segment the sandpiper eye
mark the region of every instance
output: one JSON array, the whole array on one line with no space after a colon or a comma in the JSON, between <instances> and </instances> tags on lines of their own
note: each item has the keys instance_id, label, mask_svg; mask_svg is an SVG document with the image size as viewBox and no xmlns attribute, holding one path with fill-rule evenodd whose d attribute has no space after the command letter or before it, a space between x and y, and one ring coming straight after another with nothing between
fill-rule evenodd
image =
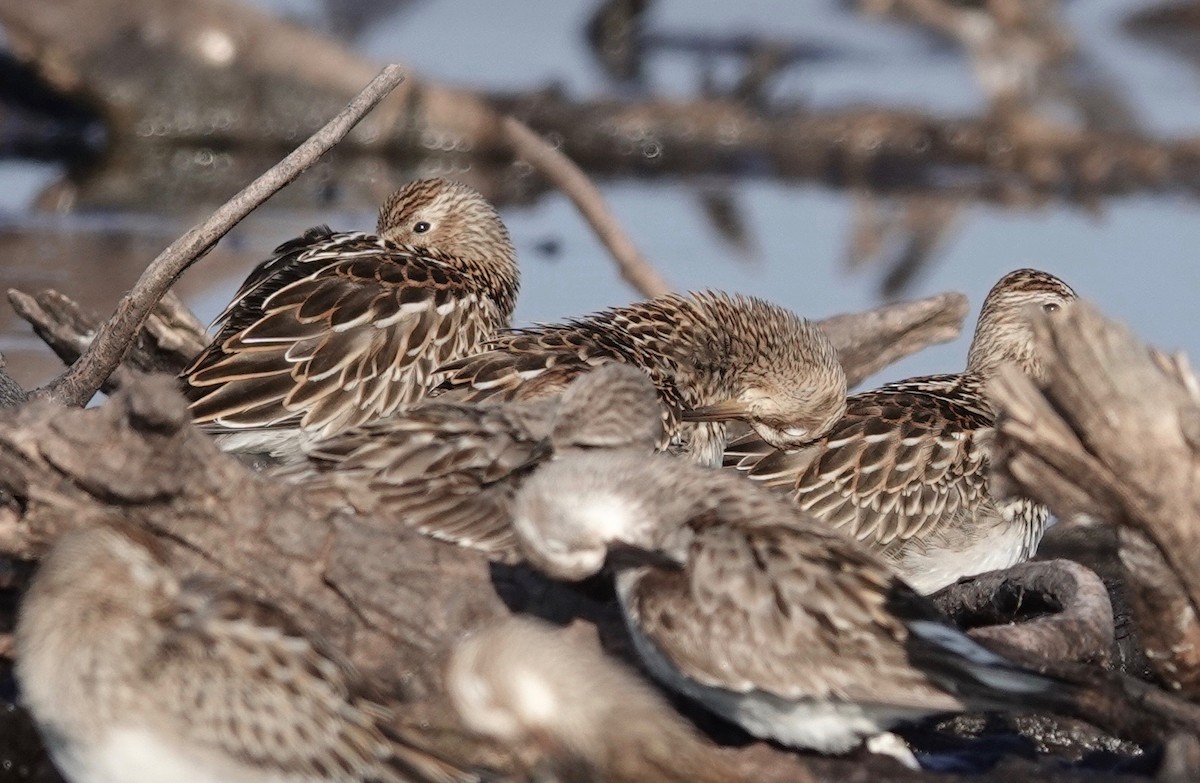
<instances>
[{"instance_id":1,"label":"sandpiper eye","mask_svg":"<svg viewBox=\"0 0 1200 783\"><path fill-rule=\"evenodd\" d=\"M1052 313L1056 312L1060 310L1060 305L1057 303L1050 302L1042 305L1043 311L1047 313Z\"/></svg>"},{"instance_id":2,"label":"sandpiper eye","mask_svg":"<svg viewBox=\"0 0 1200 783\"><path fill-rule=\"evenodd\" d=\"M424 221L420 221L415 224L413 229L415 233L421 234L429 231L431 227L430 223Z\"/></svg>"}]
</instances>

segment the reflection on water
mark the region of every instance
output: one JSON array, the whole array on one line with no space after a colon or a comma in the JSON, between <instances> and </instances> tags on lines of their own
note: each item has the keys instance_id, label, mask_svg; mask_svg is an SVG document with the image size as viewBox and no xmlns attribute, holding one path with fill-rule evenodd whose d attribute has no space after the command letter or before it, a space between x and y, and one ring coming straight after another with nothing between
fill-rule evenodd
<instances>
[{"instance_id":1,"label":"reflection on water","mask_svg":"<svg viewBox=\"0 0 1200 783\"><path fill-rule=\"evenodd\" d=\"M863 201L853 193L749 179L713 181L620 181L601 183L615 211L640 247L679 289L714 287L759 294L814 316L875 305L885 272L869 266L849 271L844 260L862 230ZM1200 275L1192 256L1200 241L1195 201L1141 195L1105 202L1096 214L1052 205L1034 212L973 204L941 204L947 223L929 234L937 262L916 269L906 296L961 289L976 303L1002 272L1024 264L1055 271L1152 342L1200 355L1193 301ZM675 41L646 63L643 91L688 96L731 64L720 52L705 62L677 40L756 35L813 46L823 56L801 59L780 77L772 94L822 107L862 101L954 112L978 111L983 100L958 52L893 23L867 20L835 2L810 2L800 14L789 0L751 0L735 5L655 2L646 24L662 40ZM205 176L205 168L163 158L157 164L171 171L162 192L143 194L151 203L170 206L169 215L125 206L116 184L141 181L120 165L66 188L52 186L60 171L54 166L0 162L0 286L30 288L56 286L97 311L107 311L153 256L222 197L270 161L255 160L229 184ZM491 88L531 88L554 80L576 96L597 96L613 89L584 47L583 26L594 5L546 0L501 8L489 2L371 4L377 17L329 18L313 3L263 0L261 4L354 35L359 50L378 59L403 59L433 78ZM373 161L338 161L302 179L227 238L180 281L180 290L203 318L212 318L249 268L275 245L318 221L346 229L371 227L374 203L401 179L418 174L452 173ZM529 205L503 208L524 263L524 284L517 315L521 321L553 319L626 301L634 295L616 277L607 255L566 200L551 192ZM1068 19L1097 81L1113 84L1143 126L1162 133L1200 129L1200 92L1190 67L1122 31L1127 12L1147 4L1095 0L1067 6ZM0 319L0 344L15 375L26 384L41 382L57 371L57 362L8 310ZM962 342L914 356L887 376L945 370L962 365L966 345ZM89 206L61 217L34 210L37 202L50 207ZM907 205L881 202L869 206L888 215L903 215Z\"/></svg>"}]
</instances>

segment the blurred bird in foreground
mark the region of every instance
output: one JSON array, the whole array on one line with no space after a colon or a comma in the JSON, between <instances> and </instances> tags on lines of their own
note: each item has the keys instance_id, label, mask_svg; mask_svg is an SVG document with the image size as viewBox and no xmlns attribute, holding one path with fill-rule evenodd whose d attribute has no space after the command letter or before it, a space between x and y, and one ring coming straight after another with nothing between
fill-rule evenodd
<instances>
[{"instance_id":1,"label":"blurred bird in foreground","mask_svg":"<svg viewBox=\"0 0 1200 783\"><path fill-rule=\"evenodd\" d=\"M198 578L179 579L167 566L155 541L137 531L100 527L64 534L41 565L22 604L15 634L18 662L16 671L23 699L38 724L55 764L71 783L281 783L451 782L478 780L422 750L390 729L391 713L368 697L348 664L317 639L300 631L280 610Z\"/></svg>"}]
</instances>

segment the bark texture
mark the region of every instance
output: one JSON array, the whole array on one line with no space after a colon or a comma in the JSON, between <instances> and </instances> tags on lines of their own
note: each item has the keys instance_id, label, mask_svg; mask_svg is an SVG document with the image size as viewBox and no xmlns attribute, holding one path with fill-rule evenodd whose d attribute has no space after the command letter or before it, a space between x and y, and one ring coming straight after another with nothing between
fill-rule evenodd
<instances>
[{"instance_id":1,"label":"bark texture","mask_svg":"<svg viewBox=\"0 0 1200 783\"><path fill-rule=\"evenodd\" d=\"M1163 682L1192 699L1200 694L1197 612L1200 602L1200 490L1195 478L1200 470L1200 384L1182 357L1170 358L1148 348L1123 327L1104 318L1093 306L1085 302L1038 323L1037 338L1049 358L1046 384L1041 387L1014 372L1003 374L993 391L1001 411L998 421L997 489L1001 492L1024 492L1049 506L1062 521L1085 517L1111 522L1119 527L1118 539L1135 619L1152 668Z\"/></svg>"}]
</instances>

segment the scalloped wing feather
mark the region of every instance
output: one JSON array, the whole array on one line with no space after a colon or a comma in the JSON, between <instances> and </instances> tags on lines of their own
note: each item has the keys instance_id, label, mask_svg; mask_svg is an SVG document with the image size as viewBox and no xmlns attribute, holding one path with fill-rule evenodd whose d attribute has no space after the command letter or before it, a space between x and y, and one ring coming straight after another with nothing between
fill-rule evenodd
<instances>
[{"instance_id":1,"label":"scalloped wing feather","mask_svg":"<svg viewBox=\"0 0 1200 783\"><path fill-rule=\"evenodd\" d=\"M319 441L306 448L307 462L282 468L275 473L302 483L308 491L325 494L361 512L401 510L399 521L429 536L507 558L515 558L518 552L510 523L512 498L525 475L552 454L546 440L552 419L550 406L539 412L524 408L516 420L506 410L432 401L401 416L380 420Z\"/></svg>"},{"instance_id":2,"label":"scalloped wing feather","mask_svg":"<svg viewBox=\"0 0 1200 783\"><path fill-rule=\"evenodd\" d=\"M987 445L990 441L991 419L971 387L962 388L958 376L939 376L887 386L849 398L847 413L826 436L799 450L783 453L753 443L754 438L743 439L730 448L729 462L772 487L787 487L799 506L824 522L877 549L888 550L915 538L925 538L990 504L987 494Z\"/></svg>"},{"instance_id":3,"label":"scalloped wing feather","mask_svg":"<svg viewBox=\"0 0 1200 783\"><path fill-rule=\"evenodd\" d=\"M473 349L505 319L496 306L470 292L460 272L442 266L435 257L384 243L365 234L333 235L284 264L280 259L272 279L250 287L237 308L232 305L219 336L184 373L195 422L238 428L295 426L327 435L411 405L425 395L438 366Z\"/></svg>"}]
</instances>

